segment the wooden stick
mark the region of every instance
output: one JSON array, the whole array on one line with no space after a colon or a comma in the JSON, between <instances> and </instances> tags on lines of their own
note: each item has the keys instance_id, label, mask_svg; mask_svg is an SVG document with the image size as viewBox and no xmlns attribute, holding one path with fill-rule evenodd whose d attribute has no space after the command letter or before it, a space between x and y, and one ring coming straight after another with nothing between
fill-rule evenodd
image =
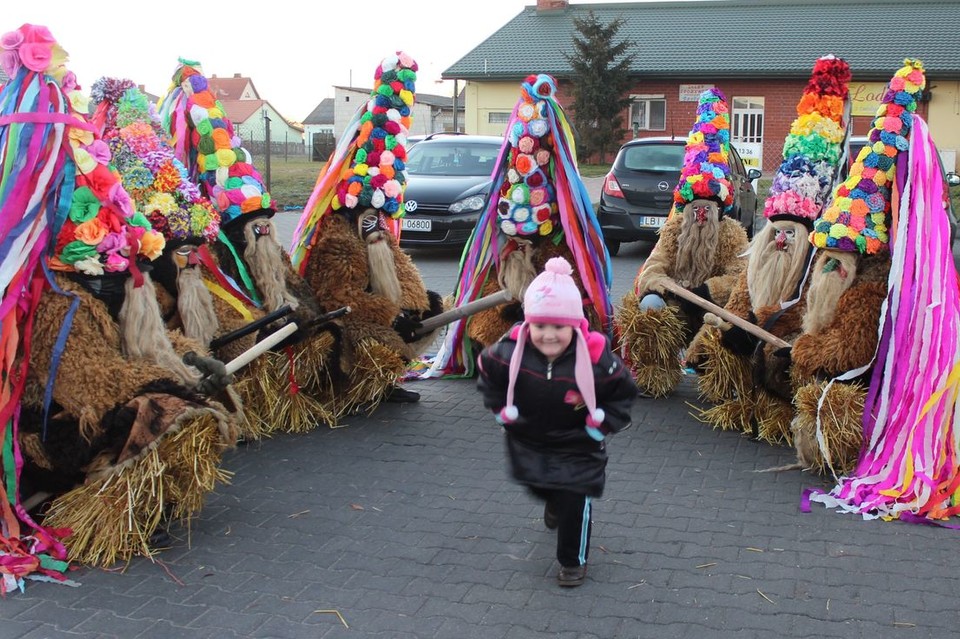
<instances>
[{"instance_id":1,"label":"wooden stick","mask_svg":"<svg viewBox=\"0 0 960 639\"><path fill-rule=\"evenodd\" d=\"M758 338L777 347L791 347L791 344L748 321L739 317L686 289L672 280L667 280L664 284L664 288L675 295L683 298L713 313L728 322L739 327Z\"/></svg>"},{"instance_id":2,"label":"wooden stick","mask_svg":"<svg viewBox=\"0 0 960 639\"><path fill-rule=\"evenodd\" d=\"M295 322L291 322L256 344L226 364L226 370L228 374L232 374L249 363L254 359L282 341L297 330L298 326Z\"/></svg>"},{"instance_id":3,"label":"wooden stick","mask_svg":"<svg viewBox=\"0 0 960 639\"><path fill-rule=\"evenodd\" d=\"M496 293L489 295L442 313L423 320L421 328L416 331L419 336L425 335L440 327L462 318L499 305L507 303L513 300L511 293L505 289Z\"/></svg>"}]
</instances>

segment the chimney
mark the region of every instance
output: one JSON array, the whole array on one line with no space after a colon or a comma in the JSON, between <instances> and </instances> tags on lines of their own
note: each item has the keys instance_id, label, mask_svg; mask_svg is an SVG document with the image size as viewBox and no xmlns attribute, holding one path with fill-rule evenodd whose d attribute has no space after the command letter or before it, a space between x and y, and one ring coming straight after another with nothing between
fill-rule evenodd
<instances>
[{"instance_id":1,"label":"chimney","mask_svg":"<svg viewBox=\"0 0 960 639\"><path fill-rule=\"evenodd\" d=\"M233 77L237 79L241 78L242 77L240 73L234 73Z\"/></svg>"},{"instance_id":2,"label":"chimney","mask_svg":"<svg viewBox=\"0 0 960 639\"><path fill-rule=\"evenodd\" d=\"M538 12L545 12L562 11L568 9L570 3L566 0L537 0L537 4L536 7Z\"/></svg>"}]
</instances>

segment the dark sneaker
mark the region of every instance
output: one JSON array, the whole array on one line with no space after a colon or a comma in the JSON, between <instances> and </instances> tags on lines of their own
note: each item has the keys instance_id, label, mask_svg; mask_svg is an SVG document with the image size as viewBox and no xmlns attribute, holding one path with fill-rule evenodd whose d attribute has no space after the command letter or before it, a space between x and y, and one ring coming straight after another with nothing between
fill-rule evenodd
<instances>
[{"instance_id":1,"label":"dark sneaker","mask_svg":"<svg viewBox=\"0 0 960 639\"><path fill-rule=\"evenodd\" d=\"M408 390L398 386L393 386L388 392L384 401L396 403L414 403L420 401L420 394L416 392Z\"/></svg>"},{"instance_id":2,"label":"dark sneaker","mask_svg":"<svg viewBox=\"0 0 960 639\"><path fill-rule=\"evenodd\" d=\"M586 572L586 564L569 567L561 565L557 578L558 585L562 587L574 587L579 586L584 583Z\"/></svg>"},{"instance_id":3,"label":"dark sneaker","mask_svg":"<svg viewBox=\"0 0 960 639\"><path fill-rule=\"evenodd\" d=\"M551 530L555 530L559 524L557 516L550 508L550 503L549 501L545 504L543 516L544 523L547 529Z\"/></svg>"}]
</instances>

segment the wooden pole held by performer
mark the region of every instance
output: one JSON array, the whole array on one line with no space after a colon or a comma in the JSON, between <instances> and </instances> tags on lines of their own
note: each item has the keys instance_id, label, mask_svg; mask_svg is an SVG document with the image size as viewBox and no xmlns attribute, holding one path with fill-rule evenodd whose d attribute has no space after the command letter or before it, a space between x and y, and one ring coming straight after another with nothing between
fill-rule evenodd
<instances>
[{"instance_id":1,"label":"wooden pole held by performer","mask_svg":"<svg viewBox=\"0 0 960 639\"><path fill-rule=\"evenodd\" d=\"M510 302L514 299L508 290L502 290L498 292L481 298L450 310L428 318L422 321L422 326L416 330L417 335L423 336L440 327L490 308Z\"/></svg>"},{"instance_id":2,"label":"wooden pole held by performer","mask_svg":"<svg viewBox=\"0 0 960 639\"><path fill-rule=\"evenodd\" d=\"M664 284L664 288L675 295L683 298L713 313L722 319L744 330L754 336L777 347L791 347L791 344L754 324L731 313L681 286L672 280L666 280Z\"/></svg>"}]
</instances>

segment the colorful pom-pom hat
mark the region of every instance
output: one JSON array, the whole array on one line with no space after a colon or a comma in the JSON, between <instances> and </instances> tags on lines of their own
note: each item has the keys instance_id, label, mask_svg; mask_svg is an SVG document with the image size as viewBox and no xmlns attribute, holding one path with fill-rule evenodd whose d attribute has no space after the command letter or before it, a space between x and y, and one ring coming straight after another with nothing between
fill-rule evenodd
<instances>
[{"instance_id":1,"label":"colorful pom-pom hat","mask_svg":"<svg viewBox=\"0 0 960 639\"><path fill-rule=\"evenodd\" d=\"M395 232L404 213L403 196L407 181L406 168L408 131L412 123L412 109L414 104L417 63L405 52L399 51L382 60L375 72L374 86L367 102L358 109L350 123L346 126L330 159L323 168L294 233L291 254L292 264L302 272L319 232L321 219L330 212L353 215L372 209L376 210L384 226L386 217L392 218Z\"/></svg>"},{"instance_id":2,"label":"colorful pom-pom hat","mask_svg":"<svg viewBox=\"0 0 960 639\"><path fill-rule=\"evenodd\" d=\"M174 152L161 126L155 108L133 82L125 79L101 78L92 87L91 95L96 107L92 120L99 129L111 152L111 165L117 172L125 189L133 199L137 208L149 221L153 229L163 234L169 250L185 243L199 244L216 241L220 223L220 214L189 179L184 165L174 157Z\"/></svg>"},{"instance_id":3,"label":"colorful pom-pom hat","mask_svg":"<svg viewBox=\"0 0 960 639\"><path fill-rule=\"evenodd\" d=\"M521 95L514 111L516 118L506 133L505 148L508 155L508 166L504 180L499 190L499 200L497 206L499 229L507 236L549 235L558 223L558 210L552 178L553 172L550 167L554 161L552 143L549 139L551 128L548 119L548 99L554 98L556 91L556 81L548 74L528 76L521 85Z\"/></svg>"},{"instance_id":4,"label":"colorful pom-pom hat","mask_svg":"<svg viewBox=\"0 0 960 639\"><path fill-rule=\"evenodd\" d=\"M848 86L851 76L849 64L831 54L817 59L811 76L797 107L798 116L792 123L784 144L783 160L774 178L764 209L764 216L771 221L786 220L800 222L812 230L814 221L821 213L831 193L841 157L849 118Z\"/></svg>"},{"instance_id":5,"label":"colorful pom-pom hat","mask_svg":"<svg viewBox=\"0 0 960 639\"><path fill-rule=\"evenodd\" d=\"M907 59L890 81L881 100L869 137L869 143L863 147L850 170L849 177L837 187L832 202L822 216L815 221L809 240L819 248L873 254L889 250L889 216L891 208L891 196L898 154L909 149L908 137L912 126L912 114L916 111L919 97L926 83L922 61Z\"/></svg>"},{"instance_id":6,"label":"colorful pom-pom hat","mask_svg":"<svg viewBox=\"0 0 960 639\"><path fill-rule=\"evenodd\" d=\"M163 128L171 134L176 157L189 167L203 191L220 215L222 227L227 228L240 219L248 220L252 216L272 216L275 212L274 204L261 176L254 166L251 156L244 148L223 106L210 89L199 63L181 58L172 79L172 84L160 107Z\"/></svg>"},{"instance_id":7,"label":"colorful pom-pom hat","mask_svg":"<svg viewBox=\"0 0 960 639\"><path fill-rule=\"evenodd\" d=\"M730 131L729 110L725 96L720 89L713 87L701 93L698 101L697 118L686 142L684 161L679 182L674 192L675 214L681 214L686 205L698 199L711 200L719 203L721 215L732 211L734 196L729 163Z\"/></svg>"}]
</instances>

